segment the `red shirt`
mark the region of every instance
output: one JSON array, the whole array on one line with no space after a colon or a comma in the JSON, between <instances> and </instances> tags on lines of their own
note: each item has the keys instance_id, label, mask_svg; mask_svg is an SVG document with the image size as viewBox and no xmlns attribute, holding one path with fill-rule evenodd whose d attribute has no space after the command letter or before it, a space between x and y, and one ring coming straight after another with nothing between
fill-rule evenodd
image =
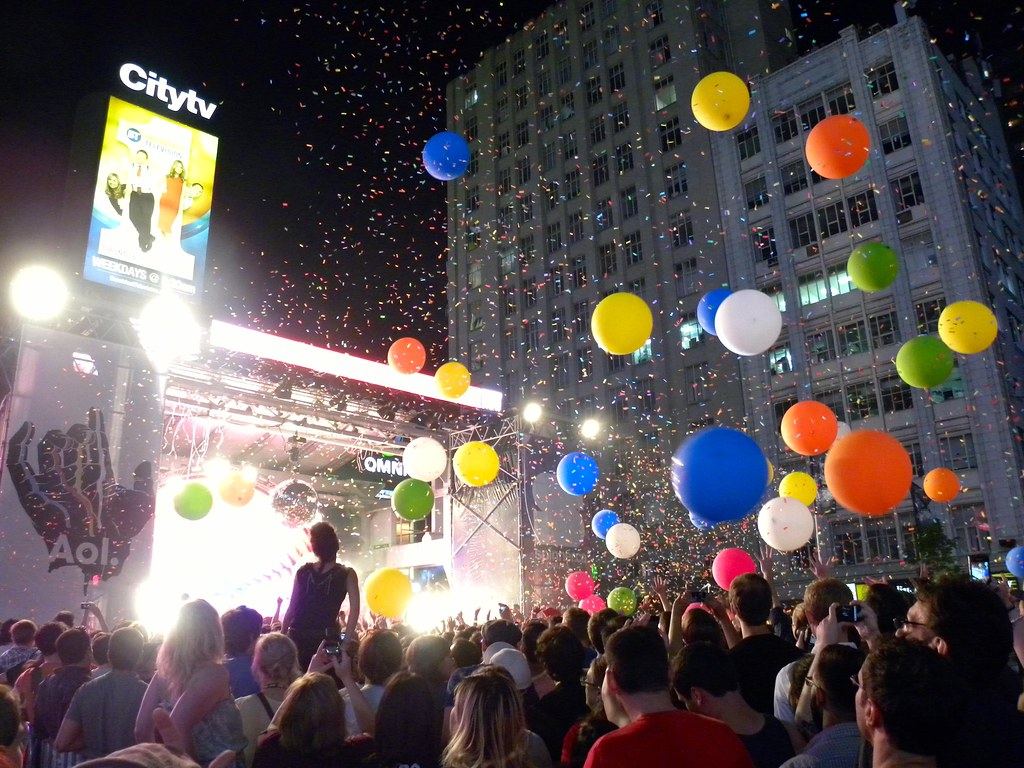
<instances>
[{"instance_id":1,"label":"red shirt","mask_svg":"<svg viewBox=\"0 0 1024 768\"><path fill-rule=\"evenodd\" d=\"M754 768L754 764L739 738L722 722L686 711L667 711L642 716L629 725L599 738L589 754L584 768L617 768L656 765L662 768Z\"/></svg>"}]
</instances>

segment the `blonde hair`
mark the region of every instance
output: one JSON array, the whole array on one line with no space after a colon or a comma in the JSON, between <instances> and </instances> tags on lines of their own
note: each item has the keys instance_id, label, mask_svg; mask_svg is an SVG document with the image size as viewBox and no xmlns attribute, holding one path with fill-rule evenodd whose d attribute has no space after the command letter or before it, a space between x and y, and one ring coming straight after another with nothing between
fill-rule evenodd
<instances>
[{"instance_id":1,"label":"blonde hair","mask_svg":"<svg viewBox=\"0 0 1024 768\"><path fill-rule=\"evenodd\" d=\"M454 708L452 714L452 737L442 756L442 765L446 768L525 768L529 765L525 721L521 700L510 675L502 669L491 666L464 678L456 690Z\"/></svg>"},{"instance_id":2,"label":"blonde hair","mask_svg":"<svg viewBox=\"0 0 1024 768\"><path fill-rule=\"evenodd\" d=\"M280 732L280 745L285 750L309 754L324 752L340 746L345 740L344 702L333 680L325 674L307 673L292 683L277 714L278 728Z\"/></svg>"},{"instance_id":3,"label":"blonde hair","mask_svg":"<svg viewBox=\"0 0 1024 768\"><path fill-rule=\"evenodd\" d=\"M214 607L205 600L196 599L182 605L176 622L165 638L158 653L156 666L158 674L167 682L172 696L176 699L183 693L192 677L201 666L210 663L220 663L224 655L224 637L219 615Z\"/></svg>"},{"instance_id":4,"label":"blonde hair","mask_svg":"<svg viewBox=\"0 0 1024 768\"><path fill-rule=\"evenodd\" d=\"M287 687L301 676L297 658L297 649L294 642L283 633L273 632L262 636L256 642L252 666L252 673L262 686L269 684L275 684Z\"/></svg>"}]
</instances>

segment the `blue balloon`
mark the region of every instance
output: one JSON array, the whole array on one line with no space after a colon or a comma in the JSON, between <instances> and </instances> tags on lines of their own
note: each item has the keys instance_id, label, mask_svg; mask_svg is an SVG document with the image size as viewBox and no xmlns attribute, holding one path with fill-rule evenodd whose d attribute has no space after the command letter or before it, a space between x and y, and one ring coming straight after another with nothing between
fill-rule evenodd
<instances>
[{"instance_id":1,"label":"blue balloon","mask_svg":"<svg viewBox=\"0 0 1024 768\"><path fill-rule=\"evenodd\" d=\"M556 473L560 487L567 493L576 496L582 496L594 490L599 478L599 471L597 463L592 457L581 452L573 452L563 457L559 462Z\"/></svg>"},{"instance_id":2,"label":"blue balloon","mask_svg":"<svg viewBox=\"0 0 1024 768\"><path fill-rule=\"evenodd\" d=\"M1016 546L1007 553L1005 560L1006 566L1008 571L1019 579L1024 580L1024 546Z\"/></svg>"},{"instance_id":3,"label":"blue balloon","mask_svg":"<svg viewBox=\"0 0 1024 768\"><path fill-rule=\"evenodd\" d=\"M605 539L610 528L621 522L614 510L605 509L596 513L593 518L591 524L592 529L596 536L601 539Z\"/></svg>"},{"instance_id":4,"label":"blue balloon","mask_svg":"<svg viewBox=\"0 0 1024 768\"><path fill-rule=\"evenodd\" d=\"M683 506L693 515L715 523L742 519L759 505L768 485L768 465L762 450L749 436L737 430L723 427L708 427L690 436L679 447L672 458L672 486Z\"/></svg>"},{"instance_id":5,"label":"blue balloon","mask_svg":"<svg viewBox=\"0 0 1024 768\"><path fill-rule=\"evenodd\" d=\"M422 155L424 166L428 173L437 180L448 181L458 178L466 171L470 160L470 151L467 143L460 135L450 132L441 132L429 139L424 147Z\"/></svg>"},{"instance_id":6,"label":"blue balloon","mask_svg":"<svg viewBox=\"0 0 1024 768\"><path fill-rule=\"evenodd\" d=\"M722 303L733 292L728 289L720 288L712 291L704 295L700 300L697 309L697 320L701 327L708 333L717 337L715 326L715 316Z\"/></svg>"},{"instance_id":7,"label":"blue balloon","mask_svg":"<svg viewBox=\"0 0 1024 768\"><path fill-rule=\"evenodd\" d=\"M698 529L704 531L710 531L716 524L716 522L710 521L700 517L690 512L689 517L692 524Z\"/></svg>"}]
</instances>

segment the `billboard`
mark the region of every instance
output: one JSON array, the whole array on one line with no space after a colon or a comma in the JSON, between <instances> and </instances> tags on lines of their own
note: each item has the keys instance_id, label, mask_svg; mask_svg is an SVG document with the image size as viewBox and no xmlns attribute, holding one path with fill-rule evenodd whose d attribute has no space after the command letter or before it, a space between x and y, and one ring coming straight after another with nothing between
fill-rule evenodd
<instances>
[{"instance_id":1,"label":"billboard","mask_svg":"<svg viewBox=\"0 0 1024 768\"><path fill-rule=\"evenodd\" d=\"M83 274L86 279L143 294L169 292L187 299L200 298L206 261L218 139L212 135L158 115L139 106L111 97L108 105L92 205L92 212Z\"/></svg>"}]
</instances>

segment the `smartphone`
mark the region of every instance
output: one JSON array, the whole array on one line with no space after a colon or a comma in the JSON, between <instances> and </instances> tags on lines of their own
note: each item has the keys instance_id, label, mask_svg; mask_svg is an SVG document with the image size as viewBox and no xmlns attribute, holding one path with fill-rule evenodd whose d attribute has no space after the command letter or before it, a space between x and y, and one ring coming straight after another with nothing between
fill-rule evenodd
<instances>
[{"instance_id":1,"label":"smartphone","mask_svg":"<svg viewBox=\"0 0 1024 768\"><path fill-rule=\"evenodd\" d=\"M82 602L80 606L81 609L84 610L91 608L93 604L90 602Z\"/></svg>"},{"instance_id":2,"label":"smartphone","mask_svg":"<svg viewBox=\"0 0 1024 768\"><path fill-rule=\"evenodd\" d=\"M837 617L840 622L847 623L856 623L860 621L860 606L852 605L838 607Z\"/></svg>"},{"instance_id":3,"label":"smartphone","mask_svg":"<svg viewBox=\"0 0 1024 768\"><path fill-rule=\"evenodd\" d=\"M345 633L336 633L327 631L325 634L326 635L324 648L324 652L330 656L338 656L341 654L343 645L346 639Z\"/></svg>"},{"instance_id":4,"label":"smartphone","mask_svg":"<svg viewBox=\"0 0 1024 768\"><path fill-rule=\"evenodd\" d=\"M970 574L972 579L987 582L991 579L990 561L988 555L970 555L968 558L968 565Z\"/></svg>"}]
</instances>

